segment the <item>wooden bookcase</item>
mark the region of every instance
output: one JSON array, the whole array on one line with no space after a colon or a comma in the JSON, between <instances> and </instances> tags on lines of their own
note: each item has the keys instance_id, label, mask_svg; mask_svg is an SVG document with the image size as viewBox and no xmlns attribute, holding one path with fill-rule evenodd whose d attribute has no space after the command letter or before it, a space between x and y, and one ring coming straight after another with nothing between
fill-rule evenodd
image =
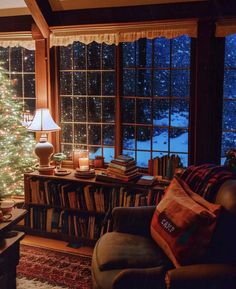
<instances>
[{"instance_id":1,"label":"wooden bookcase","mask_svg":"<svg viewBox=\"0 0 236 289\"><path fill-rule=\"evenodd\" d=\"M74 242L80 242L87 245L93 245L101 235L110 230L111 226L111 211L116 206L144 206L157 204L163 195L165 184L159 184L152 186L148 186L138 185L134 182L108 182L96 181L96 178L88 179L78 178L74 176L74 171L69 175L65 176L45 175L35 172L24 175L25 193L25 203L28 214L25 221L25 225L26 231L36 235Z\"/></svg>"}]
</instances>

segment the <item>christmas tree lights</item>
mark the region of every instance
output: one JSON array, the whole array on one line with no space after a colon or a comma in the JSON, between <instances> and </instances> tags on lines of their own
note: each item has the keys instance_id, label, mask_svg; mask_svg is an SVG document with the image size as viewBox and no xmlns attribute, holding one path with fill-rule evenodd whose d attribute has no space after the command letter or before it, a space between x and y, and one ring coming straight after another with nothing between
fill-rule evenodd
<instances>
[{"instance_id":1,"label":"christmas tree lights","mask_svg":"<svg viewBox=\"0 0 236 289\"><path fill-rule=\"evenodd\" d=\"M23 174L31 169L35 162L35 157L33 154L35 142L33 137L22 124L22 105L17 98L10 81L7 77L3 68L0 65L0 198L16 194L23 194L24 188Z\"/></svg>"}]
</instances>

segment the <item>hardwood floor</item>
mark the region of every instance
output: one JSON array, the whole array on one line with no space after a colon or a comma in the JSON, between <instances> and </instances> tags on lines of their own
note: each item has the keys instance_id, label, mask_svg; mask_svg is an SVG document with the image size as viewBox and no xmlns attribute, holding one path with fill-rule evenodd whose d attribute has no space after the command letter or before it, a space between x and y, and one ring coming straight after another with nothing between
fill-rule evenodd
<instances>
[{"instance_id":1,"label":"hardwood floor","mask_svg":"<svg viewBox=\"0 0 236 289\"><path fill-rule=\"evenodd\" d=\"M68 242L61 241L52 239L45 238L29 235L27 234L21 242L21 244L23 244L41 247L57 250L65 252L77 254L92 255L93 249L94 248L88 247L72 248L67 246L68 244Z\"/></svg>"}]
</instances>

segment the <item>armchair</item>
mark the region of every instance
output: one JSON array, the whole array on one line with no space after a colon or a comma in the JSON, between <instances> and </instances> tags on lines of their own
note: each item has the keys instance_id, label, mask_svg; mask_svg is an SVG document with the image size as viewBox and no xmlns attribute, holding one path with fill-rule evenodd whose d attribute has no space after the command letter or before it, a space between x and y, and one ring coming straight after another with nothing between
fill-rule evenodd
<instances>
[{"instance_id":1,"label":"armchair","mask_svg":"<svg viewBox=\"0 0 236 289\"><path fill-rule=\"evenodd\" d=\"M113 221L113 232L107 233L100 238L97 243L94 250L92 262L92 267L93 289L185 289L236 289L236 220L236 180L227 180L219 188L216 195L215 202L223 206L225 213L219 221L215 235L215 241L210 243L209 249L203 264L196 264L175 268L162 250L152 239L150 233L150 224L155 207L115 208L112 213Z\"/></svg>"}]
</instances>

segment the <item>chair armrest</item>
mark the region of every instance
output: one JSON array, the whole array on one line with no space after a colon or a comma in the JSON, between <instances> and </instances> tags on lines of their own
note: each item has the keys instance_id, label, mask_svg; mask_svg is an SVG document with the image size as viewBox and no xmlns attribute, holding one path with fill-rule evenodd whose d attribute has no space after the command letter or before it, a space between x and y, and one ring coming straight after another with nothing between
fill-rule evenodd
<instances>
[{"instance_id":1,"label":"chair armrest","mask_svg":"<svg viewBox=\"0 0 236 289\"><path fill-rule=\"evenodd\" d=\"M200 289L198 288L205 289L236 289L236 266L225 264L203 264L201 265L191 265L178 268L168 271L165 278L166 284L168 289Z\"/></svg>"},{"instance_id":2,"label":"chair armrest","mask_svg":"<svg viewBox=\"0 0 236 289\"><path fill-rule=\"evenodd\" d=\"M114 279L112 288L115 289L164 289L165 287L165 283L164 278L165 272L163 268L164 267L152 267L154 268L142 269L144 268L136 269L126 269L120 272Z\"/></svg>"},{"instance_id":3,"label":"chair armrest","mask_svg":"<svg viewBox=\"0 0 236 289\"><path fill-rule=\"evenodd\" d=\"M114 208L112 212L113 226L113 230L119 232L135 234L146 236L150 236L150 225L153 214L155 210L155 206L149 206L145 207L118 207Z\"/></svg>"}]
</instances>

